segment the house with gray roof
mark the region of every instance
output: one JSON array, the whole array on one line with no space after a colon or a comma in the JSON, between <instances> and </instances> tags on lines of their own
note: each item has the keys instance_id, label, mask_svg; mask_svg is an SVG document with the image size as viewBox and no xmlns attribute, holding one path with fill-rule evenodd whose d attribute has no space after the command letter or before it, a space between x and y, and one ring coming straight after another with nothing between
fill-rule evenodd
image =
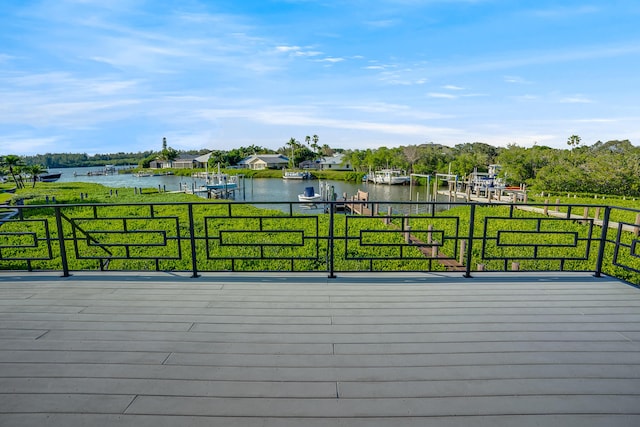
<instances>
[{"instance_id":1,"label":"house with gray roof","mask_svg":"<svg viewBox=\"0 0 640 427\"><path fill-rule=\"evenodd\" d=\"M279 154L254 154L238 162L239 167L255 170L274 169L280 169L288 166L289 160L286 156Z\"/></svg>"},{"instance_id":2,"label":"house with gray roof","mask_svg":"<svg viewBox=\"0 0 640 427\"><path fill-rule=\"evenodd\" d=\"M324 170L352 171L353 168L349 161L345 161L345 155L342 153L336 153L332 156L324 157L320 159L319 164L319 169Z\"/></svg>"}]
</instances>

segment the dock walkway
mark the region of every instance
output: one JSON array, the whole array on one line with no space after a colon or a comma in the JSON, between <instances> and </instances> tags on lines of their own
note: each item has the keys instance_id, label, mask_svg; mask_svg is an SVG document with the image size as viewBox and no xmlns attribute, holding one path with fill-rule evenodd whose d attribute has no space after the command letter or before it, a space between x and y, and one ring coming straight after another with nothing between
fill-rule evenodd
<instances>
[{"instance_id":1,"label":"dock walkway","mask_svg":"<svg viewBox=\"0 0 640 427\"><path fill-rule=\"evenodd\" d=\"M539 214L561 218L567 218L567 213L558 211L554 209L557 204L549 203L547 207L533 206L525 204L514 204L515 209ZM467 193L452 192L453 202L459 198L464 200L473 202L498 204L511 203L511 199L507 198L500 200L494 198L480 197L473 195L467 197ZM608 221L608 228L613 229L617 229L620 227L624 231L640 235L640 223L637 225L621 224L618 222ZM602 227L605 222L599 218L591 218L584 215L572 214L568 217L577 221L582 220L592 220L594 225ZM437 194L448 196L450 192L441 191Z\"/></svg>"},{"instance_id":2,"label":"dock walkway","mask_svg":"<svg viewBox=\"0 0 640 427\"><path fill-rule=\"evenodd\" d=\"M615 280L582 274L478 273L470 280L457 273L352 273L331 280L320 274L209 274L194 280L176 273L78 273L66 279L52 274L4 272L0 274L0 425L18 427L42 425L72 427L134 426L138 427L191 426L283 426L340 427L383 426L555 426L640 426L640 290Z\"/></svg>"}]
</instances>

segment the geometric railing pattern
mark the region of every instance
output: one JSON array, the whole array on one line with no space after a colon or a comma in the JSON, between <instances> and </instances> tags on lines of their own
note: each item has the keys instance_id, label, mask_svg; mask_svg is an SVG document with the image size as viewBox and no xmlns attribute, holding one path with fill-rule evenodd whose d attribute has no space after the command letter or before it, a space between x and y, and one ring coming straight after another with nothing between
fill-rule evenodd
<instances>
[{"instance_id":1,"label":"geometric railing pattern","mask_svg":"<svg viewBox=\"0 0 640 427\"><path fill-rule=\"evenodd\" d=\"M541 205L417 202L367 202L367 216L338 212L339 202L328 202L309 207L295 202L245 203L229 201L213 202L118 204L108 205L77 204L69 205L17 206L0 213L0 270L59 270L65 276L76 270L187 271L194 277L205 271L326 272L330 278L343 271L458 271L468 278L478 271L507 271L515 268L532 271L591 271L597 276L608 274L639 285L640 270L640 210L610 206L588 206L602 213L599 218L578 216L575 212L587 211L584 205L554 205L552 210ZM378 208L384 203L384 212Z\"/></svg>"}]
</instances>

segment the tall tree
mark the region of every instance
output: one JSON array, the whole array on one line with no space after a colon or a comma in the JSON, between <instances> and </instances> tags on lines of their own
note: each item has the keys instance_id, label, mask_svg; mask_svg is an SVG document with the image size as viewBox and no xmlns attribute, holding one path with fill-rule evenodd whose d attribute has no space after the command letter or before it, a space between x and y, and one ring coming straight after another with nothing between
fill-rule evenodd
<instances>
[{"instance_id":1,"label":"tall tree","mask_svg":"<svg viewBox=\"0 0 640 427\"><path fill-rule=\"evenodd\" d=\"M294 155L294 150L300 145L298 141L293 137L291 137L287 143L286 145L288 146L290 151L289 162L289 167L292 168L295 166Z\"/></svg>"},{"instance_id":2,"label":"tall tree","mask_svg":"<svg viewBox=\"0 0 640 427\"><path fill-rule=\"evenodd\" d=\"M572 135L568 138L567 142L567 146L568 144L571 148L572 151L574 148L578 148L581 142L581 138L577 135Z\"/></svg>"},{"instance_id":3,"label":"tall tree","mask_svg":"<svg viewBox=\"0 0 640 427\"><path fill-rule=\"evenodd\" d=\"M320 147L318 143L319 142L319 138L318 135L314 134L312 137L312 142L311 146L316 154L319 155L320 155Z\"/></svg>"},{"instance_id":4,"label":"tall tree","mask_svg":"<svg viewBox=\"0 0 640 427\"><path fill-rule=\"evenodd\" d=\"M24 167L24 171L31 175L32 184L32 188L34 188L36 184L39 179L39 175L40 175L46 172L46 169L41 165L36 164L34 165L26 166Z\"/></svg>"},{"instance_id":5,"label":"tall tree","mask_svg":"<svg viewBox=\"0 0 640 427\"><path fill-rule=\"evenodd\" d=\"M16 178L16 170L22 166L23 166L23 162L21 158L16 155L6 155L2 160L2 164L7 167L17 187L20 188L24 186L21 181Z\"/></svg>"}]
</instances>

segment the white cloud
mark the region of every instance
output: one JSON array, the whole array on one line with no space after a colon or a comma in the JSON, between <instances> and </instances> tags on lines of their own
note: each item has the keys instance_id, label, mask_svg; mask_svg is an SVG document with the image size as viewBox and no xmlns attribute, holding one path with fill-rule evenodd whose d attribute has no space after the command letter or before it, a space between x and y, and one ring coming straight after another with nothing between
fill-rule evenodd
<instances>
[{"instance_id":1,"label":"white cloud","mask_svg":"<svg viewBox=\"0 0 640 427\"><path fill-rule=\"evenodd\" d=\"M345 61L345 59L343 58L328 57L326 58L314 60L317 62L321 62L336 63Z\"/></svg>"},{"instance_id":2,"label":"white cloud","mask_svg":"<svg viewBox=\"0 0 640 427\"><path fill-rule=\"evenodd\" d=\"M462 87L457 86L453 85L446 85L441 88L448 90L459 91L464 90L464 88Z\"/></svg>"},{"instance_id":3,"label":"white cloud","mask_svg":"<svg viewBox=\"0 0 640 427\"><path fill-rule=\"evenodd\" d=\"M432 98L449 99L457 99L458 97L459 96L448 93L441 93L431 92L427 94L427 96Z\"/></svg>"},{"instance_id":4,"label":"white cloud","mask_svg":"<svg viewBox=\"0 0 640 427\"><path fill-rule=\"evenodd\" d=\"M276 46L276 51L281 52L286 52L284 53L292 52L296 52L301 50L301 47L297 46Z\"/></svg>"},{"instance_id":5,"label":"white cloud","mask_svg":"<svg viewBox=\"0 0 640 427\"><path fill-rule=\"evenodd\" d=\"M504 79L505 82L515 84L532 84L532 82L527 80L522 77L518 76L505 76Z\"/></svg>"},{"instance_id":6,"label":"white cloud","mask_svg":"<svg viewBox=\"0 0 640 427\"><path fill-rule=\"evenodd\" d=\"M33 136L26 134L10 134L6 135L0 135L0 139L2 142L2 153L7 154L17 153L20 155L33 155L45 152L50 152L52 147L59 148L60 138L57 136L41 137Z\"/></svg>"}]
</instances>

